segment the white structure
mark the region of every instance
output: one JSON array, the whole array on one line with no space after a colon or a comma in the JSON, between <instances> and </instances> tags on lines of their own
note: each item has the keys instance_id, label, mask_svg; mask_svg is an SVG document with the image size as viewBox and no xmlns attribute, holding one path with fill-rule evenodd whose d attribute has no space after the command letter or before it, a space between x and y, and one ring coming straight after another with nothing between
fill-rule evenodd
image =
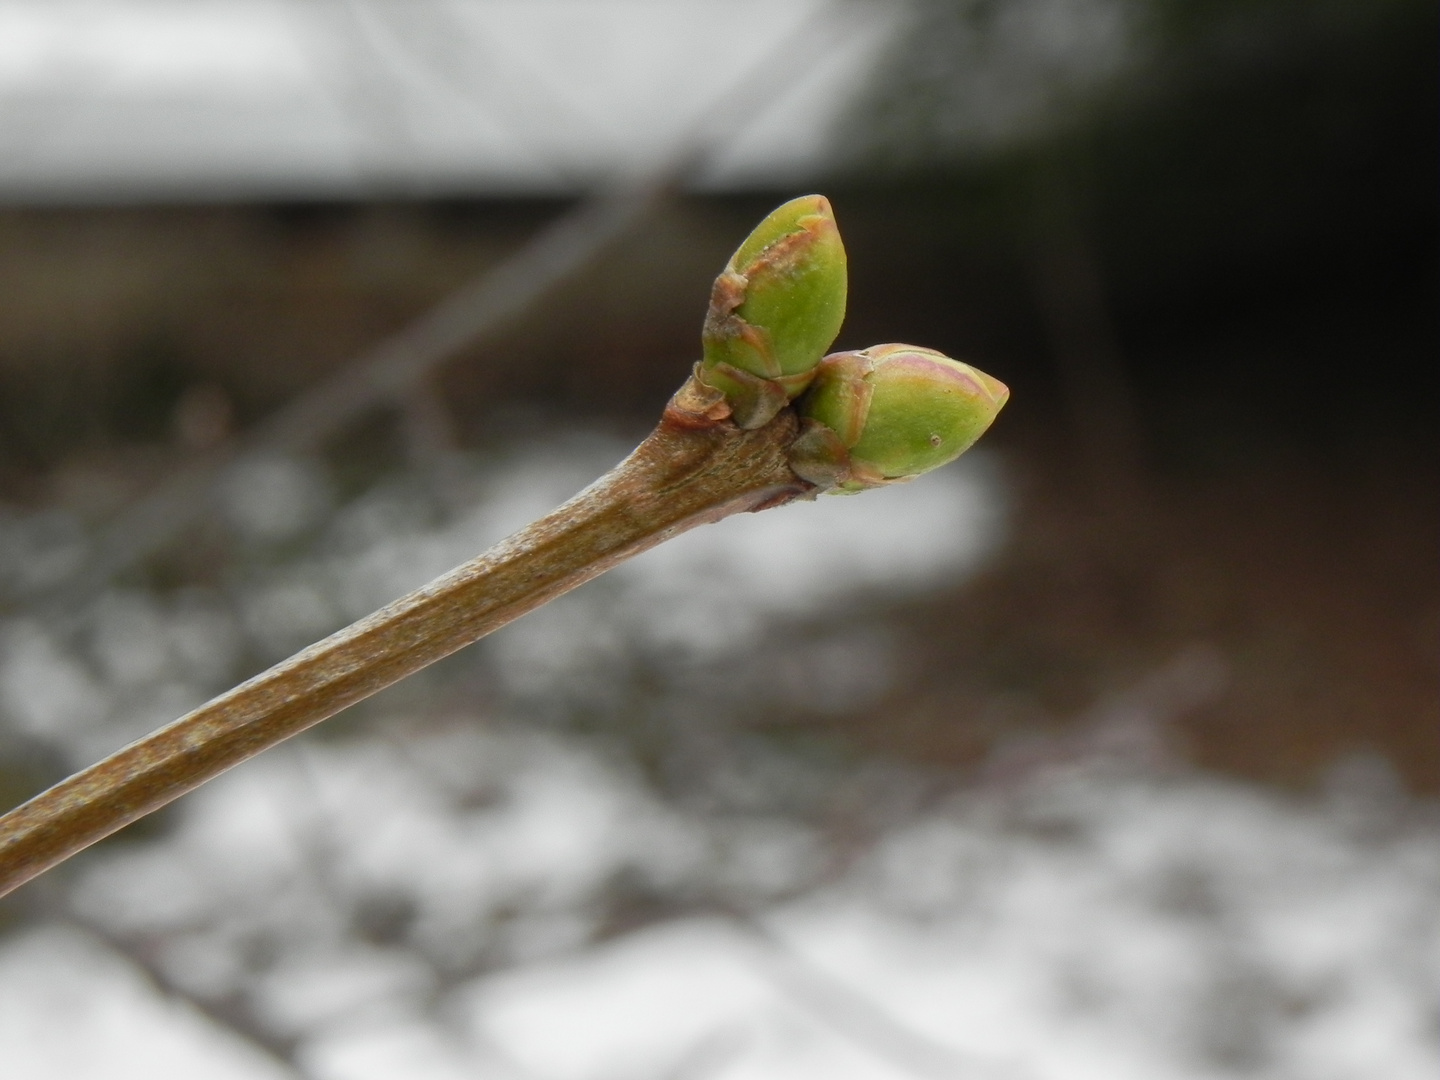
<instances>
[{"instance_id":1,"label":"white structure","mask_svg":"<svg viewBox=\"0 0 1440 1080\"><path fill-rule=\"evenodd\" d=\"M648 168L689 145L714 144L698 181L709 188L803 181L824 165L830 133L867 82L906 10L903 5L799 0L0 0L0 200L12 202L186 198L565 193Z\"/></svg>"}]
</instances>

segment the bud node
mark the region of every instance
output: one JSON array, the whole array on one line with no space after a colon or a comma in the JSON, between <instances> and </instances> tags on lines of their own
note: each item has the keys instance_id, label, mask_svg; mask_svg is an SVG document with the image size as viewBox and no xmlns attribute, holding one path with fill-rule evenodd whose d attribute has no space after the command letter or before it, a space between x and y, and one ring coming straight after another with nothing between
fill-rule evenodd
<instances>
[{"instance_id":1,"label":"bud node","mask_svg":"<svg viewBox=\"0 0 1440 1080\"><path fill-rule=\"evenodd\" d=\"M696 380L722 394L730 410L732 420L743 430L752 430L763 426L771 420L788 404L789 398L785 389L775 381L763 378L724 363L707 367L697 363L694 373Z\"/></svg>"}]
</instances>

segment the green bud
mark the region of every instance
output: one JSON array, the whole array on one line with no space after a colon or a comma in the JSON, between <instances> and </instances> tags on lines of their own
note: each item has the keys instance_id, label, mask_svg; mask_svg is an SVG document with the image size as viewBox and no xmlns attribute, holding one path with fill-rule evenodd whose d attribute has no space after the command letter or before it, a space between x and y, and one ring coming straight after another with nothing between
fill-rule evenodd
<instances>
[{"instance_id":1,"label":"green bud","mask_svg":"<svg viewBox=\"0 0 1440 1080\"><path fill-rule=\"evenodd\" d=\"M801 477L842 492L853 492L884 484L905 481L951 461L973 445L992 422L1009 397L1008 387L977 369L932 350L900 344L889 344L824 357L809 390L797 403L799 414L827 431L806 430L796 444L791 463ZM844 448L849 460L840 460L835 444Z\"/></svg>"},{"instance_id":2,"label":"green bud","mask_svg":"<svg viewBox=\"0 0 1440 1080\"><path fill-rule=\"evenodd\" d=\"M732 403L762 401L763 406L735 416L741 427L759 427L808 386L816 365L837 336L845 313L847 275L845 252L828 200L816 194L789 201L766 217L736 251L715 283L702 335L701 379L725 393ZM783 391L782 398L756 390L755 379L776 383Z\"/></svg>"}]
</instances>

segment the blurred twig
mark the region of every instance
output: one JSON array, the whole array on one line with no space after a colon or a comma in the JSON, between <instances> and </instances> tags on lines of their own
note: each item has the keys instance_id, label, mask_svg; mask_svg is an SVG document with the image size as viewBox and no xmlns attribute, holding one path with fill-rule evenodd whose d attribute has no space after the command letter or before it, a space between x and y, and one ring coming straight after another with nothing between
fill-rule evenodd
<instances>
[{"instance_id":1,"label":"blurred twig","mask_svg":"<svg viewBox=\"0 0 1440 1080\"><path fill-rule=\"evenodd\" d=\"M81 572L41 603L52 611L72 610L96 593L116 574L138 563L211 512L222 480L242 457L302 453L322 444L346 424L374 408L400 400L430 371L525 309L579 269L633 225L663 197L669 186L668 174L623 184L589 199L553 223L503 263L445 299L422 318L365 353L246 433L195 459L123 511L102 530Z\"/></svg>"},{"instance_id":2,"label":"blurred twig","mask_svg":"<svg viewBox=\"0 0 1440 1080\"><path fill-rule=\"evenodd\" d=\"M391 137L414 143L405 98L413 93L459 97L468 113L483 113L497 123L559 187L571 187L579 179L563 160L564 143L586 124L587 115L551 81L545 79L482 33L483 21L466 18L452 0L408 0L403 4L365 2L361 0L301 0L288 6L324 58L337 98L362 140L361 151L391 151L371 155L381 162L395 150L383 144ZM376 178L393 184L394 178L381 175Z\"/></svg>"},{"instance_id":3,"label":"blurred twig","mask_svg":"<svg viewBox=\"0 0 1440 1080\"><path fill-rule=\"evenodd\" d=\"M842 1L822 4L731 84L666 155L586 199L551 224L504 261L453 293L409 326L355 358L240 437L233 438L188 463L113 518L98 534L89 559L71 578L10 599L54 617L74 612L116 576L164 547L187 528L211 514L224 479L242 458L306 452L320 446L346 425L375 408L399 403L438 366L523 312L590 263L604 249L635 226L789 88L806 74L811 64L863 29L847 18L848 5Z\"/></svg>"},{"instance_id":4,"label":"blurred twig","mask_svg":"<svg viewBox=\"0 0 1440 1080\"><path fill-rule=\"evenodd\" d=\"M1014 1065L965 1053L936 1041L897 1018L881 1004L814 965L759 920L741 911L730 911L733 922L758 948L761 969L775 986L842 1037L881 1060L909 1074L929 1080L1025 1080L1030 1074Z\"/></svg>"},{"instance_id":5,"label":"blurred twig","mask_svg":"<svg viewBox=\"0 0 1440 1080\"><path fill-rule=\"evenodd\" d=\"M313 1074L302 1065L298 1054L300 1040L281 1036L267 1029L238 998L219 1000L199 994L172 978L150 949L127 936L113 930L101 920L79 910L64 897L57 883L47 882L22 902L22 908L33 918L71 927L105 946L130 963L160 996L185 1002L217 1027L239 1039L260 1053L282 1072L298 1080L312 1080Z\"/></svg>"},{"instance_id":6,"label":"blurred twig","mask_svg":"<svg viewBox=\"0 0 1440 1080\"><path fill-rule=\"evenodd\" d=\"M732 1026L719 1028L699 1038L682 1053L679 1058L661 1073L655 1080L702 1080L719 1074L733 1064L743 1052L747 1044L746 1032L741 1028Z\"/></svg>"},{"instance_id":7,"label":"blurred twig","mask_svg":"<svg viewBox=\"0 0 1440 1080\"><path fill-rule=\"evenodd\" d=\"M161 996L186 1003L218 1028L238 1038L268 1058L272 1064L297 1080L311 1080L313 1074L302 1065L298 1053L300 1040L275 1034L259 1024L239 999L217 1000L194 992L173 978L150 949L110 930L97 920L71 912L65 918L75 928L96 939L129 962Z\"/></svg>"}]
</instances>

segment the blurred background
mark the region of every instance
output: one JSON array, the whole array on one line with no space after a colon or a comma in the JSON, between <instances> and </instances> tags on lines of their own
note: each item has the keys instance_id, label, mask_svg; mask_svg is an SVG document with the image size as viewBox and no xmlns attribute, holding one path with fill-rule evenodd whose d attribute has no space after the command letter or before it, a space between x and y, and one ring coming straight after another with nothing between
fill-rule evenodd
<instances>
[{"instance_id":1,"label":"blurred background","mask_svg":"<svg viewBox=\"0 0 1440 1080\"><path fill-rule=\"evenodd\" d=\"M724 522L673 541L143 821L0 902L0 1074L18 1078L937 1078L1431 1078L1440 1062L1440 462L1436 453L1436 6L1420 0L0 0L0 800L10 805L479 551L588 484L643 436L695 358L710 281L751 226L780 200L814 189L830 196L851 256L851 310L838 347L910 340L978 364L1012 386L1013 400L979 449L917 484Z\"/></svg>"}]
</instances>

